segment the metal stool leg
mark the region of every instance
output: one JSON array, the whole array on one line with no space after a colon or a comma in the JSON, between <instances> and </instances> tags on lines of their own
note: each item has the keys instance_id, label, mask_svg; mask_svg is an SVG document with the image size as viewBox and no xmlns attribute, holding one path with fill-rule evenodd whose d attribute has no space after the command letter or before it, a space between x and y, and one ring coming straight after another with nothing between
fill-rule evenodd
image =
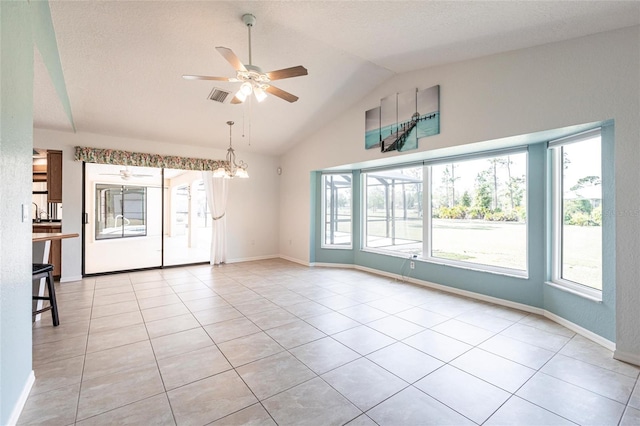
<instances>
[{"instance_id":1,"label":"metal stool leg","mask_svg":"<svg viewBox=\"0 0 640 426\"><path fill-rule=\"evenodd\" d=\"M51 306L53 326L59 326L59 318L58 314L57 303L55 293L55 285L52 272L50 270L46 278L48 289Z\"/></svg>"},{"instance_id":2,"label":"metal stool leg","mask_svg":"<svg viewBox=\"0 0 640 426\"><path fill-rule=\"evenodd\" d=\"M33 317L48 310L52 310L52 318L53 326L59 326L59 320L58 309L55 292L55 285L53 277L53 266L48 264L33 264L33 270L32 281L43 279L44 278L46 283L48 294L47 296L32 296L33 301L49 301L49 306L32 312Z\"/></svg>"}]
</instances>

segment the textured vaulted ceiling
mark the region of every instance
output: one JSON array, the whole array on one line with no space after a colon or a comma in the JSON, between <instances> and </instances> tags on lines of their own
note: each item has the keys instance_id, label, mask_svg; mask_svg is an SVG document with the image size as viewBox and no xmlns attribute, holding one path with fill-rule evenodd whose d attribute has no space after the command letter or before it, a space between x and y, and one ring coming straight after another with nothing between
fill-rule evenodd
<instances>
[{"instance_id":1,"label":"textured vaulted ceiling","mask_svg":"<svg viewBox=\"0 0 640 426\"><path fill-rule=\"evenodd\" d=\"M558 41L639 24L640 3L607 1L498 1L412 1L228 1L50 1L50 8L74 120L77 131L222 148L228 144L227 120L237 121L233 144L243 150L279 154L321 126L395 74L441 64ZM267 71L298 65L307 67L309 76L280 81L275 85L300 97L293 105L271 96L265 102L242 105L219 104L206 99L213 86L234 92L237 83L182 80L181 74L235 76L232 67L213 49L217 46L229 47L248 64L248 32L240 17L251 12L258 20L252 31L252 62ZM72 131L40 56L35 52L34 127Z\"/></svg>"}]
</instances>

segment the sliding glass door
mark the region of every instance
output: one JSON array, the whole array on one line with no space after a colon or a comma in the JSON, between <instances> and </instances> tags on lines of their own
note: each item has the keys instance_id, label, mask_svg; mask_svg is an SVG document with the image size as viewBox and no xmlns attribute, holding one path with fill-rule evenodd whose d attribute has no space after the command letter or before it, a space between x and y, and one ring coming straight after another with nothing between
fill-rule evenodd
<instances>
[{"instance_id":1,"label":"sliding glass door","mask_svg":"<svg viewBox=\"0 0 640 426\"><path fill-rule=\"evenodd\" d=\"M89 274L143 268L158 267L162 265L162 211L161 170L156 168L130 167L86 163L85 168L85 228L84 273Z\"/></svg>"},{"instance_id":2,"label":"sliding glass door","mask_svg":"<svg viewBox=\"0 0 640 426\"><path fill-rule=\"evenodd\" d=\"M183 170L165 169L164 192L165 196L164 239L164 253L163 258L165 266L204 262L209 260L212 226L212 219L208 210L205 192L201 172Z\"/></svg>"},{"instance_id":3,"label":"sliding glass door","mask_svg":"<svg viewBox=\"0 0 640 426\"><path fill-rule=\"evenodd\" d=\"M208 210L201 171L166 169L138 167L85 163L85 221L84 244L84 274L91 274L205 262L209 260L212 220Z\"/></svg>"}]
</instances>

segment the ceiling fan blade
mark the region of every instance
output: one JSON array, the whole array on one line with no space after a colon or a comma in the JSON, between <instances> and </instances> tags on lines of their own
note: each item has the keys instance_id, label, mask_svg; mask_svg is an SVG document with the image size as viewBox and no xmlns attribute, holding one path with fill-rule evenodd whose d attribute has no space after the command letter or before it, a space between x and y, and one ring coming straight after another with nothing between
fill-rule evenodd
<instances>
[{"instance_id":1,"label":"ceiling fan blade","mask_svg":"<svg viewBox=\"0 0 640 426\"><path fill-rule=\"evenodd\" d=\"M181 76L185 79L190 80L206 80L225 81L230 81L230 78L226 77L203 76L198 75L185 75Z\"/></svg>"},{"instance_id":2,"label":"ceiling fan blade","mask_svg":"<svg viewBox=\"0 0 640 426\"><path fill-rule=\"evenodd\" d=\"M242 71L246 72L247 70L240 60L231 49L224 47L219 46L215 48L232 66L236 71Z\"/></svg>"},{"instance_id":3,"label":"ceiling fan blade","mask_svg":"<svg viewBox=\"0 0 640 426\"><path fill-rule=\"evenodd\" d=\"M297 66L288 68L274 71L266 73L269 79L272 81L289 78L307 75L308 74L307 69L302 66Z\"/></svg>"},{"instance_id":4,"label":"ceiling fan blade","mask_svg":"<svg viewBox=\"0 0 640 426\"><path fill-rule=\"evenodd\" d=\"M264 90L267 92L284 100L292 103L297 101L299 98L296 96L274 86L269 86Z\"/></svg>"},{"instance_id":5,"label":"ceiling fan blade","mask_svg":"<svg viewBox=\"0 0 640 426\"><path fill-rule=\"evenodd\" d=\"M244 101L242 101L235 96L234 96L231 101L230 103L233 104L239 104L243 102Z\"/></svg>"}]
</instances>

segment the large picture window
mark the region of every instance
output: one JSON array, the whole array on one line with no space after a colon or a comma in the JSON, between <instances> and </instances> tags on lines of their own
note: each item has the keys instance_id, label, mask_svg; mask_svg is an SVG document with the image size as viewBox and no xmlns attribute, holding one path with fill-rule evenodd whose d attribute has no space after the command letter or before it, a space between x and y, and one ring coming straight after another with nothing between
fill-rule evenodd
<instances>
[{"instance_id":1,"label":"large picture window","mask_svg":"<svg viewBox=\"0 0 640 426\"><path fill-rule=\"evenodd\" d=\"M405 255L422 254L423 242L423 165L418 166L367 172L363 176L363 181L365 185L366 204L365 222L366 220L365 247L372 249L388 251Z\"/></svg>"},{"instance_id":2,"label":"large picture window","mask_svg":"<svg viewBox=\"0 0 640 426\"><path fill-rule=\"evenodd\" d=\"M576 284L598 292L602 290L602 190L601 135L600 128L592 131L548 143L552 152L553 170L553 256L552 281L571 286Z\"/></svg>"},{"instance_id":3,"label":"large picture window","mask_svg":"<svg viewBox=\"0 0 640 426\"><path fill-rule=\"evenodd\" d=\"M471 159L464 161L449 161L430 166L430 220L431 238L430 257L439 260L470 263L503 269L527 271L526 182L527 152L516 152L508 155Z\"/></svg>"},{"instance_id":4,"label":"large picture window","mask_svg":"<svg viewBox=\"0 0 640 426\"><path fill-rule=\"evenodd\" d=\"M365 200L364 222L365 226L364 239L365 249L419 257L442 263L513 273L517 275L527 274L527 148L507 150L496 156L476 155L429 161L419 165L368 171L363 173Z\"/></svg>"},{"instance_id":5,"label":"large picture window","mask_svg":"<svg viewBox=\"0 0 640 426\"><path fill-rule=\"evenodd\" d=\"M109 184L96 184L96 240L141 236L147 235L146 216L147 188L142 186L113 185Z\"/></svg>"},{"instance_id":6,"label":"large picture window","mask_svg":"<svg viewBox=\"0 0 640 426\"><path fill-rule=\"evenodd\" d=\"M323 190L322 203L323 218L322 235L322 248L352 248L352 174L322 174L322 186Z\"/></svg>"}]
</instances>

